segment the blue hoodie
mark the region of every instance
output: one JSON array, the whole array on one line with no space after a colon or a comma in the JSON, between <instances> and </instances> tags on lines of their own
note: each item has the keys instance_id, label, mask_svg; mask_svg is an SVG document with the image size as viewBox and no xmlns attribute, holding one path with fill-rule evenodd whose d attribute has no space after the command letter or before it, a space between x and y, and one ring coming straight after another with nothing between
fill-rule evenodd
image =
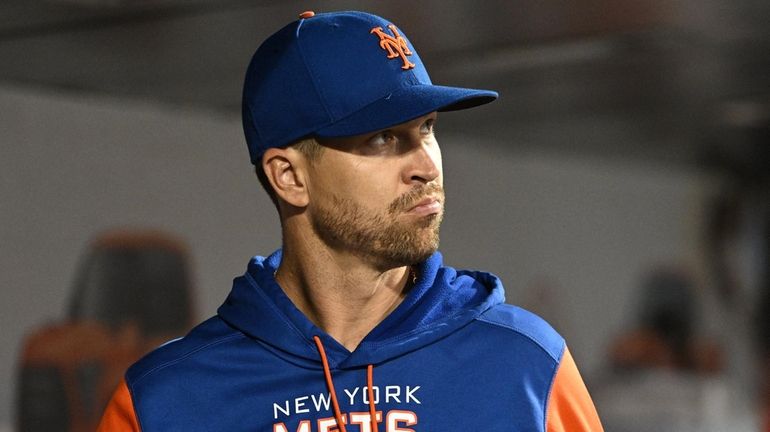
<instances>
[{"instance_id":1,"label":"blue hoodie","mask_svg":"<svg viewBox=\"0 0 770 432\"><path fill-rule=\"evenodd\" d=\"M216 315L198 326L185 337L162 346L131 367L106 412L99 430L186 431L266 431L281 432L352 431L381 432L418 431L510 431L601 430L596 413L563 339L540 318L517 307L504 304L504 290L499 279L488 273L457 270L442 265L442 256L437 252L418 268L419 277L402 303L366 336L352 353L314 324L297 309L273 278L282 256L280 250L266 258L254 257L244 275L235 279L232 291Z\"/></svg>"}]
</instances>

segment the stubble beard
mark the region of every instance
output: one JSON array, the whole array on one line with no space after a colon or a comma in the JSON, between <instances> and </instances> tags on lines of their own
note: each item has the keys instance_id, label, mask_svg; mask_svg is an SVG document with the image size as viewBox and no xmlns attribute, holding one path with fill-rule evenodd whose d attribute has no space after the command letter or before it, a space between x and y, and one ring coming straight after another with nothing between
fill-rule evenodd
<instances>
[{"instance_id":1,"label":"stubble beard","mask_svg":"<svg viewBox=\"0 0 770 432\"><path fill-rule=\"evenodd\" d=\"M377 266L384 269L416 264L424 261L439 248L439 230L443 215L444 196L442 187L438 185L428 185L416 188L393 201L385 212L379 213L365 208L351 199L333 196L331 208L319 207L312 213L312 221L315 232L331 248L350 252L371 261ZM429 194L435 195L442 202L442 209L439 213L408 221L399 220L398 216Z\"/></svg>"}]
</instances>

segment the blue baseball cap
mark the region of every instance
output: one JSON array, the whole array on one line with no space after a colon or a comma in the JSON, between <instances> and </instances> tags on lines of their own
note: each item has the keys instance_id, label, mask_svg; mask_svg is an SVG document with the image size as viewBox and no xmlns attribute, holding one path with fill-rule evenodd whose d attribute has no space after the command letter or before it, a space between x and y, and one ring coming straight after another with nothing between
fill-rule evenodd
<instances>
[{"instance_id":1,"label":"blue baseball cap","mask_svg":"<svg viewBox=\"0 0 770 432\"><path fill-rule=\"evenodd\" d=\"M352 136L388 128L435 111L460 110L488 103L496 99L498 94L492 91L433 85L417 52L401 30L392 23L376 15L353 11L316 14L308 11L264 41L255 53L246 72L242 107L243 125L252 163L259 164L265 149L286 146L309 136L334 137Z\"/></svg>"}]
</instances>

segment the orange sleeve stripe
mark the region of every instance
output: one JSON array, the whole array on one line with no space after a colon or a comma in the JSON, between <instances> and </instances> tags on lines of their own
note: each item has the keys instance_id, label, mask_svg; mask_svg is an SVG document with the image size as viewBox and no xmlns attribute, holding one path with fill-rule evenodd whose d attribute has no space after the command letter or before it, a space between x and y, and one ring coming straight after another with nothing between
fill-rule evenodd
<instances>
[{"instance_id":1,"label":"orange sleeve stripe","mask_svg":"<svg viewBox=\"0 0 770 432\"><path fill-rule=\"evenodd\" d=\"M603 431L597 412L569 350L566 347L552 387L547 410L546 432L592 432Z\"/></svg>"},{"instance_id":2,"label":"orange sleeve stripe","mask_svg":"<svg viewBox=\"0 0 770 432\"><path fill-rule=\"evenodd\" d=\"M107 407L96 432L140 432L140 428L137 421L131 397L125 380L121 380L119 385Z\"/></svg>"}]
</instances>

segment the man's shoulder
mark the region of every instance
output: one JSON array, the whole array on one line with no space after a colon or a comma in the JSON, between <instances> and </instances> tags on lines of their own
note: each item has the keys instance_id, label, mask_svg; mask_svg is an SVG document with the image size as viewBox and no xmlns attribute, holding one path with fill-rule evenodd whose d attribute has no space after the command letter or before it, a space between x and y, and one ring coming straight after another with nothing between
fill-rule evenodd
<instances>
[{"instance_id":1,"label":"man's shoulder","mask_svg":"<svg viewBox=\"0 0 770 432\"><path fill-rule=\"evenodd\" d=\"M508 304L499 304L490 308L479 316L476 321L492 326L500 330L503 337L510 336L518 340L523 339L536 345L557 363L561 360L565 345L563 337L541 317L520 307Z\"/></svg>"},{"instance_id":2,"label":"man's shoulder","mask_svg":"<svg viewBox=\"0 0 770 432\"><path fill-rule=\"evenodd\" d=\"M165 343L146 355L129 368L126 374L126 379L130 386L137 384L150 375L162 375L166 373L178 373L194 363L200 358L213 355L227 343L243 337L242 333L235 331L219 318L215 316L203 322L190 331L186 336Z\"/></svg>"}]
</instances>

